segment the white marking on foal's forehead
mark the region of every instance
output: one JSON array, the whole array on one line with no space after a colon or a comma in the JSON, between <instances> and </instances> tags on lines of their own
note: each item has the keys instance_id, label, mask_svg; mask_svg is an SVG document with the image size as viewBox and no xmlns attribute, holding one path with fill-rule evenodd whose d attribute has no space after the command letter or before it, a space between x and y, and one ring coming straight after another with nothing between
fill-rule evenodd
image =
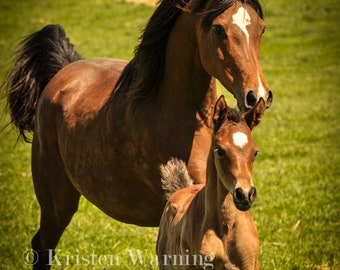
<instances>
[{"instance_id":1,"label":"white marking on foal's forehead","mask_svg":"<svg viewBox=\"0 0 340 270\"><path fill-rule=\"evenodd\" d=\"M232 16L232 23L236 25L243 31L246 36L248 44L249 44L249 34L247 29L246 26L251 24L251 19L248 12L247 11L244 7L239 7L239 8L236 13Z\"/></svg>"},{"instance_id":2,"label":"white marking on foal's forehead","mask_svg":"<svg viewBox=\"0 0 340 270\"><path fill-rule=\"evenodd\" d=\"M246 134L242 132L235 132L233 135L233 141L234 145L239 146L237 147L243 148L248 142L248 138Z\"/></svg>"}]
</instances>

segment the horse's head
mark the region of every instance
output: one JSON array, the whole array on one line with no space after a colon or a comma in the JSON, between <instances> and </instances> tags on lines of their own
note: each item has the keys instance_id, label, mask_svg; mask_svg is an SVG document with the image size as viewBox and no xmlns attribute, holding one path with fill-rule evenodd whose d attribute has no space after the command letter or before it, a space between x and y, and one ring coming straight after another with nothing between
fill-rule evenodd
<instances>
[{"instance_id":1,"label":"horse's head","mask_svg":"<svg viewBox=\"0 0 340 270\"><path fill-rule=\"evenodd\" d=\"M263 98L267 108L272 104L273 95L266 82L259 62L260 50L260 41L265 28L262 11L261 7L257 0L242 1L228 0L210 0L206 1L192 0L189 4L192 13L196 13L199 19L197 27L197 37L200 57L203 68L212 76L218 79L224 87L234 95L238 102L239 108L248 110L254 107L262 97Z\"/></svg>"},{"instance_id":2,"label":"horse's head","mask_svg":"<svg viewBox=\"0 0 340 270\"><path fill-rule=\"evenodd\" d=\"M219 181L221 181L223 186L232 194L235 205L238 209L244 211L250 208L256 197L256 189L253 184L252 179L252 165L258 150L257 146L251 134L251 129L257 125L261 121L265 108L265 103L262 98L250 111L242 114L235 110L228 108L223 96L218 99L215 108L213 120L214 124L214 132L212 144L212 148L214 157L214 161Z\"/></svg>"}]
</instances>

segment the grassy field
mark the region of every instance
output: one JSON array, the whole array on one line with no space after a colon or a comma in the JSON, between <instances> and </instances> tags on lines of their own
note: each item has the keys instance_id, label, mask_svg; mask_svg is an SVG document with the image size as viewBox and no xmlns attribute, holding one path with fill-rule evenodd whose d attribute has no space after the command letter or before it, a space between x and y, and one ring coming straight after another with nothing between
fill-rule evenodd
<instances>
[{"instance_id":1,"label":"grassy field","mask_svg":"<svg viewBox=\"0 0 340 270\"><path fill-rule=\"evenodd\" d=\"M283 0L269 1L262 1L266 17L267 29L262 42L261 61L264 73L274 93L274 102L260 126L253 131L260 150L254 169L254 179L259 195L252 212L258 227L261 245L260 261L263 269L273 270L278 269L340 269L340 212L338 203L340 198L340 126L338 118L340 114L340 37L338 29L340 6L338 0L309 0L303 1ZM109 0L84 1L67 0L53 1L24 0L0 1L0 81L2 81L10 65L10 54L20 38L39 29L47 23L59 23L65 28L69 37L83 57L113 57L130 59L134 48L138 43L138 36L148 17L152 14L153 7ZM120 223L108 217L82 198L79 209L56 249L61 266L55 265L52 269L155 269L155 244L158 228L144 228ZM16 134L8 126L0 134L0 269L29 269L26 252L30 249L30 240L38 228L39 218L39 207L34 195L30 170L30 145L18 142ZM9 119L7 114L2 114L0 126L5 126ZM93 257L96 265L87 265L85 261L79 261L83 257L88 259L90 264ZM0 103L0 112L5 107L3 99Z\"/></svg>"}]
</instances>

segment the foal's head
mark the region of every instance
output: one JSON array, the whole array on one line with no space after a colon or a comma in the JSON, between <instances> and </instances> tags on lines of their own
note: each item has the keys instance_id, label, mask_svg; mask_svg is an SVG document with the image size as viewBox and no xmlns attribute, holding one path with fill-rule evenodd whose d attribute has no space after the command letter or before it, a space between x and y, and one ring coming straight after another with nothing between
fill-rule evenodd
<instances>
[{"instance_id":1,"label":"foal's head","mask_svg":"<svg viewBox=\"0 0 340 270\"><path fill-rule=\"evenodd\" d=\"M213 120L214 124L214 132L212 144L215 165L217 172L218 181L221 181L223 186L232 194L235 205L238 209L244 211L250 208L256 197L256 190L252 181L252 165L258 150L257 146L252 136L251 131L261 120L265 109L265 104L262 98L251 110L242 114L235 110L228 108L223 95L216 102Z\"/></svg>"},{"instance_id":2,"label":"foal's head","mask_svg":"<svg viewBox=\"0 0 340 270\"><path fill-rule=\"evenodd\" d=\"M189 2L188 7L193 13L197 12L199 19L197 26L197 39L201 61L204 68L210 75L218 79L224 87L234 95L238 102L239 108L250 110L263 98L267 107L271 106L273 95L264 78L262 70L259 62L260 52L260 41L265 28L265 24L263 18L262 10L258 0L193 0Z\"/></svg>"}]
</instances>

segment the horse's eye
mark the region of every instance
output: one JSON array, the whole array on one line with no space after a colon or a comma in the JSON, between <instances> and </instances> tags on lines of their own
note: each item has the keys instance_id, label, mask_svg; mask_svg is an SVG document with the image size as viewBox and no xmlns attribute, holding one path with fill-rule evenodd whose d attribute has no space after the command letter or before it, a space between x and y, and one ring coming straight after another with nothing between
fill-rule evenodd
<instances>
[{"instance_id":1,"label":"horse's eye","mask_svg":"<svg viewBox=\"0 0 340 270\"><path fill-rule=\"evenodd\" d=\"M225 34L225 30L223 26L219 24L216 24L212 26L212 28L214 32L216 35L216 36L220 37L224 35Z\"/></svg>"},{"instance_id":2,"label":"horse's eye","mask_svg":"<svg viewBox=\"0 0 340 270\"><path fill-rule=\"evenodd\" d=\"M255 161L255 158L259 152L260 151L256 151L254 155L253 161L254 159Z\"/></svg>"},{"instance_id":3,"label":"horse's eye","mask_svg":"<svg viewBox=\"0 0 340 270\"><path fill-rule=\"evenodd\" d=\"M223 157L225 155L225 151L221 148L218 148L214 151L216 151L218 157Z\"/></svg>"}]
</instances>

